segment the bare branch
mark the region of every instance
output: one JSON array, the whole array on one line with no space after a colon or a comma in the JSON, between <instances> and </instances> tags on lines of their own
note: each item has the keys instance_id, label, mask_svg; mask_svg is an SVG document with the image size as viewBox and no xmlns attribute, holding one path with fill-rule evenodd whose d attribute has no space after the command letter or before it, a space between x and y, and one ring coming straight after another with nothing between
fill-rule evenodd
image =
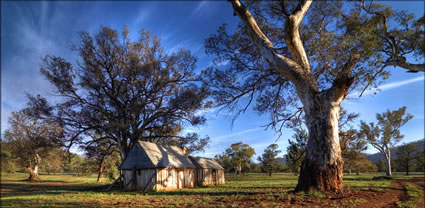
<instances>
[{"instance_id":1,"label":"bare branch","mask_svg":"<svg viewBox=\"0 0 425 208\"><path fill-rule=\"evenodd\" d=\"M297 89L297 92L302 100L311 91L319 91L309 69L308 62L300 62L304 64L302 65L288 58L277 53L272 43L261 30L257 24L255 19L246 7L238 0L231 0L232 5L235 12L240 18L243 23L247 26L250 38L251 38L261 53L265 58L268 64L278 71L289 80L294 83ZM300 10L291 15L293 19L293 25L297 29L311 2L309 1L304 3L300 8ZM297 45L302 44L300 39L294 44ZM302 50L297 49L297 51L304 51L303 47ZM306 55L302 60L306 59ZM297 34L299 38L299 33L297 33ZM302 55L298 57L303 57ZM306 69L305 66L308 66Z\"/></svg>"},{"instance_id":2,"label":"bare branch","mask_svg":"<svg viewBox=\"0 0 425 208\"><path fill-rule=\"evenodd\" d=\"M285 26L286 32L286 42L289 48L297 63L310 72L310 66L307 55L304 48L300 35L299 31L299 27L304 17L312 2L313 1L308 1L304 0L298 6L289 16Z\"/></svg>"},{"instance_id":3,"label":"bare branch","mask_svg":"<svg viewBox=\"0 0 425 208\"><path fill-rule=\"evenodd\" d=\"M329 92L331 93L334 101L340 101L345 98L348 92L349 87L350 87L354 80L354 79L351 74L352 71L355 66L360 59L360 54L355 54L350 57L350 60L349 60L338 74L336 78L333 83L332 87L331 87Z\"/></svg>"},{"instance_id":4,"label":"bare branch","mask_svg":"<svg viewBox=\"0 0 425 208\"><path fill-rule=\"evenodd\" d=\"M376 79L376 77L382 73L387 65L383 65L385 66L381 67L381 69L372 76L369 80L368 84L362 89L360 94L359 97L361 97L366 90Z\"/></svg>"},{"instance_id":5,"label":"bare branch","mask_svg":"<svg viewBox=\"0 0 425 208\"><path fill-rule=\"evenodd\" d=\"M391 66L397 66L408 70L407 72L415 73L420 72L425 72L425 64L413 64L408 62L403 58L397 58L395 59L391 59L385 62L386 65Z\"/></svg>"}]
</instances>

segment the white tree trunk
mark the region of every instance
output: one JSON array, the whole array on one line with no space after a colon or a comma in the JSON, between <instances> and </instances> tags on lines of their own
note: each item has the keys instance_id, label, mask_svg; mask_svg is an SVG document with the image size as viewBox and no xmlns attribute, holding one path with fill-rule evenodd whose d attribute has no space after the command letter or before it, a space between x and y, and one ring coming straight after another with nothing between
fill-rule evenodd
<instances>
[{"instance_id":1,"label":"white tree trunk","mask_svg":"<svg viewBox=\"0 0 425 208\"><path fill-rule=\"evenodd\" d=\"M302 164L300 175L296 189L296 191L302 191L307 192L311 190L315 190L337 192L343 192L343 186L342 182L343 178L343 162L340 148L338 130L338 124L340 108L338 103L329 101L328 99L317 96L306 109L306 123L309 131L309 135L307 147L307 153Z\"/></svg>"},{"instance_id":2,"label":"white tree trunk","mask_svg":"<svg viewBox=\"0 0 425 208\"><path fill-rule=\"evenodd\" d=\"M392 176L391 163L391 157L390 150L388 150L386 157L386 176Z\"/></svg>"},{"instance_id":3,"label":"white tree trunk","mask_svg":"<svg viewBox=\"0 0 425 208\"><path fill-rule=\"evenodd\" d=\"M312 189L329 192L342 192L343 188L342 182L343 172L343 164L339 142L338 127L340 104L347 94L349 88L355 79L351 74L352 70L360 59L360 54L351 54L350 60L342 67L330 88L321 92L311 72L311 68L298 30L304 16L311 5L311 1L301 1L297 8L291 14L287 14L287 21L285 25L285 39L292 56L294 60L277 53L272 43L261 30L254 18L247 8L238 0L231 0L234 11L240 18L242 22L246 25L251 39L267 62L272 67L284 77L294 84L298 95L304 106L309 134L309 138L307 146L307 154L303 162L299 179L296 191L308 191Z\"/></svg>"},{"instance_id":4,"label":"white tree trunk","mask_svg":"<svg viewBox=\"0 0 425 208\"><path fill-rule=\"evenodd\" d=\"M100 163L99 164L98 174L97 181L98 183L101 182L103 173L104 172L105 162L105 157L107 156L103 156L101 159Z\"/></svg>"},{"instance_id":5,"label":"white tree trunk","mask_svg":"<svg viewBox=\"0 0 425 208\"><path fill-rule=\"evenodd\" d=\"M27 168L30 173L30 175L28 179L26 179L32 181L36 180L40 180L39 175L39 166L41 162L41 159L38 153L34 153L34 169L31 165L31 163L30 162L27 166Z\"/></svg>"}]
</instances>

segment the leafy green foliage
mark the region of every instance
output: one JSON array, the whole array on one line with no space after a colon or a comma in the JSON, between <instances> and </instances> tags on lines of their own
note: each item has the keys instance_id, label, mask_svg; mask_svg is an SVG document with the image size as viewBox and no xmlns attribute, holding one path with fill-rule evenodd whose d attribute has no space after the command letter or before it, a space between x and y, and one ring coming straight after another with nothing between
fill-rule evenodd
<instances>
[{"instance_id":1,"label":"leafy green foliage","mask_svg":"<svg viewBox=\"0 0 425 208\"><path fill-rule=\"evenodd\" d=\"M238 174L242 173L242 171L246 172L245 171L250 169L251 160L254 154L255 154L255 150L247 144L242 143L242 142L232 144L228 149L226 149L222 156L216 156L216 157L221 164L225 166L222 166L229 171L229 168L231 168Z\"/></svg>"},{"instance_id":2,"label":"leafy green foliage","mask_svg":"<svg viewBox=\"0 0 425 208\"><path fill-rule=\"evenodd\" d=\"M66 160L65 155L67 154L64 150L59 147L55 148L51 148L46 154L41 162L41 166L40 170L47 173L48 174L62 173L63 171L63 164Z\"/></svg>"},{"instance_id":3,"label":"leafy green foliage","mask_svg":"<svg viewBox=\"0 0 425 208\"><path fill-rule=\"evenodd\" d=\"M303 161L306 154L306 149L308 137L307 131L303 129L296 129L296 132L293 137L296 140L289 140L289 145L287 148L287 154L285 155L288 165L288 166L295 175L298 175L301 167L302 161Z\"/></svg>"},{"instance_id":4,"label":"leafy green foliage","mask_svg":"<svg viewBox=\"0 0 425 208\"><path fill-rule=\"evenodd\" d=\"M269 173L269 176L271 176L273 171L278 169L279 167L279 161L277 157L277 155L282 151L278 150L278 145L276 144L270 144L264 151L264 152L261 157L258 157L258 160L263 164L263 168Z\"/></svg>"},{"instance_id":5,"label":"leafy green foliage","mask_svg":"<svg viewBox=\"0 0 425 208\"><path fill-rule=\"evenodd\" d=\"M384 160L378 160L375 164L378 170L376 171L381 172L385 172L386 169L385 162Z\"/></svg>"},{"instance_id":6,"label":"leafy green foliage","mask_svg":"<svg viewBox=\"0 0 425 208\"><path fill-rule=\"evenodd\" d=\"M356 171L357 175L360 172L372 172L377 171L377 169L376 165L372 163L372 162L366 159L366 155L361 152L365 151L367 149L367 145L368 143L364 138L360 138L355 136L355 138L350 140L348 143L347 147L342 149L342 154L344 161L344 170L351 174L352 171ZM357 135L356 131L351 134Z\"/></svg>"},{"instance_id":7,"label":"leafy green foliage","mask_svg":"<svg viewBox=\"0 0 425 208\"><path fill-rule=\"evenodd\" d=\"M395 160L394 161L400 169L406 172L406 175L410 174L409 173L409 171L413 171L414 170L416 165L415 162L415 157L417 154L419 150L417 149L415 145L411 144L407 144L400 146L397 151L397 156Z\"/></svg>"},{"instance_id":8,"label":"leafy green foliage","mask_svg":"<svg viewBox=\"0 0 425 208\"><path fill-rule=\"evenodd\" d=\"M215 155L215 159L224 169L226 173L230 172L233 167L231 160L228 155L227 156L224 152L223 154Z\"/></svg>"},{"instance_id":9,"label":"leafy green foliage","mask_svg":"<svg viewBox=\"0 0 425 208\"><path fill-rule=\"evenodd\" d=\"M105 164L105 168L104 170L105 176L111 179L115 179L119 176L120 172L119 172L118 168L121 164L120 155L116 152L115 152L106 158Z\"/></svg>"},{"instance_id":10,"label":"leafy green foliage","mask_svg":"<svg viewBox=\"0 0 425 208\"><path fill-rule=\"evenodd\" d=\"M4 172L10 173L14 173L17 169L16 165L15 164L14 159L8 147L11 144L4 142L0 142L1 146L0 155L1 165L0 170Z\"/></svg>"},{"instance_id":11,"label":"leafy green foliage","mask_svg":"<svg viewBox=\"0 0 425 208\"><path fill-rule=\"evenodd\" d=\"M416 171L424 171L425 169L425 150L421 151L420 151L415 155L416 165L417 163L416 167L417 165Z\"/></svg>"}]
</instances>

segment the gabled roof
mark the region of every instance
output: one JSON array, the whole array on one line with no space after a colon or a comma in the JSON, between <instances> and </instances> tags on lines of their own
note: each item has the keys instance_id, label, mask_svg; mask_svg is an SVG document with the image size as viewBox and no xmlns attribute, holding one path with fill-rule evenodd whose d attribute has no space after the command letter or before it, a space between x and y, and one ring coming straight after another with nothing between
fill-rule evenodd
<instances>
[{"instance_id":1,"label":"gabled roof","mask_svg":"<svg viewBox=\"0 0 425 208\"><path fill-rule=\"evenodd\" d=\"M211 158L196 157L190 156L189 157L193 163L196 167L196 168L203 169L224 169L217 161Z\"/></svg>"},{"instance_id":2,"label":"gabled roof","mask_svg":"<svg viewBox=\"0 0 425 208\"><path fill-rule=\"evenodd\" d=\"M119 169L129 169L162 168L196 168L189 159L184 153L183 150L176 146L162 145L157 144L148 142L139 141L131 150L126 158L121 165Z\"/></svg>"}]
</instances>

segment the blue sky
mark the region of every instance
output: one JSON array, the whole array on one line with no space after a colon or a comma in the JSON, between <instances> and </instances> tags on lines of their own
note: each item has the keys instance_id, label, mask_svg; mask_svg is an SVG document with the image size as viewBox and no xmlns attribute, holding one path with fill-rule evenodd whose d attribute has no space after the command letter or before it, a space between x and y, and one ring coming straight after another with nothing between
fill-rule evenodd
<instances>
[{"instance_id":1,"label":"blue sky","mask_svg":"<svg viewBox=\"0 0 425 208\"><path fill-rule=\"evenodd\" d=\"M128 2L96 1L87 2L77 1L65 1L61 2L45 1L26 2L22 1L1 1L1 19L1 129L2 133L8 126L7 119L11 112L16 111L24 107L27 101L23 93L40 94L54 100L51 85L39 74L40 58L48 54L58 55L72 61L76 59L76 53L69 50L70 43L78 40L80 31L96 32L103 26L108 26L121 31L124 25L128 25L131 38L137 38L139 29L145 28L161 38L163 47L168 51L172 51L182 48L188 49L197 56L199 70L206 68L211 64L212 58L204 54L204 40L216 31L221 24L227 24L229 28L233 28L239 23L239 19L234 16L230 3L223 1L178 1L158 2L144 1L138 2L132 1ZM415 117L401 129L406 138L401 142L407 142L424 138L424 73L410 74L399 68L392 68L392 76L381 87L382 91L376 95L368 94L359 99L351 99L343 102L343 106L351 112L361 113L360 120L375 121L375 115L389 109L393 110L403 106L407 106L407 111ZM268 123L268 115L261 116L254 112L249 110L235 121L232 129L231 124L233 114L224 111L210 110L205 113L208 119L207 124L197 128L186 128L186 132L197 132L203 136L210 135L211 143L204 153L197 154L210 157L222 152L233 143L241 141L254 147L258 157L269 144L276 142L277 136L273 130L265 130L261 126ZM414 12L418 16L423 15L424 3L420 1L390 1L384 3L392 5L395 9L404 9ZM289 140L293 134L291 130L285 129L281 137L277 142L284 154ZM369 148L368 153L376 152L376 150Z\"/></svg>"}]
</instances>

